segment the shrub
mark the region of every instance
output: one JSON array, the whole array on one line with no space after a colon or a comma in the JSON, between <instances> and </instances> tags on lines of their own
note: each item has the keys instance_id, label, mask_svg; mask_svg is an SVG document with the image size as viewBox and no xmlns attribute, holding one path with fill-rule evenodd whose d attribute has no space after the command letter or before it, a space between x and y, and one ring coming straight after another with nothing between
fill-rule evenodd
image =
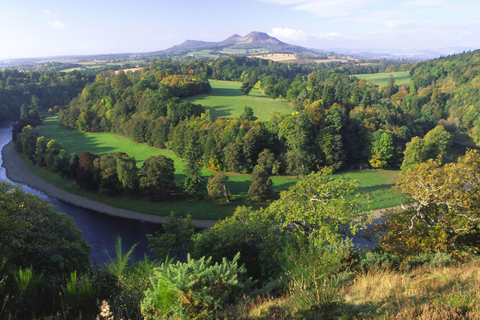
<instances>
[{"instance_id":1,"label":"shrub","mask_svg":"<svg viewBox=\"0 0 480 320\"><path fill-rule=\"evenodd\" d=\"M212 259L203 257L197 260L191 259L189 254L185 263L179 262L174 264L167 262L156 268L150 280L151 284L145 293L145 297L141 304L142 315L149 319L179 318L196 319L215 319L223 309L250 288L251 284L250 279L241 280L241 275L246 272L245 268L237 264L240 255L238 253L231 262L224 258L221 264L212 264Z\"/></svg>"},{"instance_id":2,"label":"shrub","mask_svg":"<svg viewBox=\"0 0 480 320\"><path fill-rule=\"evenodd\" d=\"M71 317L81 318L83 316L96 314L97 306L96 302L99 291L98 288L94 289L87 276L81 277L77 277L77 271L70 273L70 279L65 286L61 286L61 297L64 311Z\"/></svg>"},{"instance_id":3,"label":"shrub","mask_svg":"<svg viewBox=\"0 0 480 320\"><path fill-rule=\"evenodd\" d=\"M395 269L399 267L399 262L398 257L392 254L388 253L383 253L372 251L368 251L362 254L361 258L359 262L359 268L364 271L367 271L372 269L376 270L380 268L391 269Z\"/></svg>"},{"instance_id":4,"label":"shrub","mask_svg":"<svg viewBox=\"0 0 480 320\"><path fill-rule=\"evenodd\" d=\"M348 243L328 245L323 244L322 241L313 241L306 243L299 241L297 245L288 245L284 253L283 267L288 278L289 282L290 292L292 296L294 305L300 309L309 308L315 306L320 306L339 302L340 297L338 291L343 284L351 279L353 274L348 269L348 260L343 259L347 256L343 253L350 251ZM338 248L345 247L339 251Z\"/></svg>"},{"instance_id":5,"label":"shrub","mask_svg":"<svg viewBox=\"0 0 480 320\"><path fill-rule=\"evenodd\" d=\"M165 259L168 257L175 259L184 259L188 253L193 249L193 243L192 238L195 232L194 225L191 221L191 217L189 214L185 219L175 216L173 211L167 219L167 223L164 223L162 227L165 230L163 234L157 231L155 235L147 234L150 250L156 258Z\"/></svg>"},{"instance_id":6,"label":"shrub","mask_svg":"<svg viewBox=\"0 0 480 320\"><path fill-rule=\"evenodd\" d=\"M450 255L446 253L442 252L437 252L435 253L422 253L416 256L409 258L406 262L406 269L408 270L420 266L429 266L433 268L443 267L450 265L454 263L454 261Z\"/></svg>"}]
</instances>

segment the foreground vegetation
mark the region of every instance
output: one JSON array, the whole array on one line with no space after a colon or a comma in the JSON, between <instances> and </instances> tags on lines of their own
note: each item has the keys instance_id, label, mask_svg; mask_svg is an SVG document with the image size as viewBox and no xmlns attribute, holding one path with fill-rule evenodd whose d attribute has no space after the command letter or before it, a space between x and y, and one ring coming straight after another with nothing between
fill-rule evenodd
<instances>
[{"instance_id":1,"label":"foreground vegetation","mask_svg":"<svg viewBox=\"0 0 480 320\"><path fill-rule=\"evenodd\" d=\"M3 260L0 270L0 292L4 297L0 317L12 319L36 318L66 319L331 319L478 319L479 287L478 266L478 202L480 195L478 181L480 174L480 153L470 151L456 163L445 164L430 160L407 170L397 183L408 202L405 209L389 211L373 229L377 242L373 249L362 248L348 239L352 235L368 235L369 215L361 209L367 199L355 193L358 183L345 178L333 178L325 171L305 176L266 208L258 209L239 207L233 216L217 223L213 228L196 233L189 216L183 220L170 215L163 234L148 235L154 259L133 263L129 260L135 247L125 251L118 238L115 258L103 266L90 265L87 253L89 249L69 221L38 197L26 194L17 187L2 183L0 193L2 207L0 225L0 250ZM40 218L42 225L17 223L27 211L32 222ZM71 230L49 227L62 218ZM433 189L454 190L449 192L431 194ZM76 259L73 264L69 257L73 254ZM48 258L64 263L51 263ZM47 237L53 241L38 241Z\"/></svg>"}]
</instances>

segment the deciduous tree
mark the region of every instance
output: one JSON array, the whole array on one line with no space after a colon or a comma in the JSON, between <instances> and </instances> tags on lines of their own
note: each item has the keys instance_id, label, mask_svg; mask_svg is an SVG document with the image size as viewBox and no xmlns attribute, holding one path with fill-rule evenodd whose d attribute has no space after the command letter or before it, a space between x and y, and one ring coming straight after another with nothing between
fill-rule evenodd
<instances>
[{"instance_id":1,"label":"deciduous tree","mask_svg":"<svg viewBox=\"0 0 480 320\"><path fill-rule=\"evenodd\" d=\"M26 193L20 187L11 185L5 182L0 182L0 257L8 259L10 263L23 268L31 267L40 273L44 272L50 275L58 273L67 273L87 267L91 263L89 258L91 247L82 236L80 231L75 225L72 218L61 213L47 202L35 195Z\"/></svg>"},{"instance_id":2,"label":"deciduous tree","mask_svg":"<svg viewBox=\"0 0 480 320\"><path fill-rule=\"evenodd\" d=\"M271 194L272 190L272 181L269 177L268 171L262 168L253 172L251 178L251 183L248 192L251 201L256 202L260 202L265 200L269 198Z\"/></svg>"},{"instance_id":3,"label":"deciduous tree","mask_svg":"<svg viewBox=\"0 0 480 320\"><path fill-rule=\"evenodd\" d=\"M156 201L164 200L168 199L175 190L174 177L174 173L175 169L173 160L162 155L148 157L142 166L142 173L140 179L140 188L147 197Z\"/></svg>"},{"instance_id":4,"label":"deciduous tree","mask_svg":"<svg viewBox=\"0 0 480 320\"><path fill-rule=\"evenodd\" d=\"M470 246L480 248L479 234L480 212L480 153L476 151L469 151L455 163L448 163L442 166L440 159L432 160L432 159L408 169L400 178L397 183L397 187L409 202L404 211L395 212L390 216L386 216L385 228L386 232L382 239L384 248L390 252L404 255L421 252L430 252L438 250L459 254L463 248ZM406 244L403 248L398 244ZM407 245L410 250L406 250Z\"/></svg>"},{"instance_id":5,"label":"deciduous tree","mask_svg":"<svg viewBox=\"0 0 480 320\"><path fill-rule=\"evenodd\" d=\"M225 182L227 178L223 173L217 172L214 176L208 179L207 189L208 195L212 200L219 202L230 202L230 192L226 189Z\"/></svg>"}]
</instances>

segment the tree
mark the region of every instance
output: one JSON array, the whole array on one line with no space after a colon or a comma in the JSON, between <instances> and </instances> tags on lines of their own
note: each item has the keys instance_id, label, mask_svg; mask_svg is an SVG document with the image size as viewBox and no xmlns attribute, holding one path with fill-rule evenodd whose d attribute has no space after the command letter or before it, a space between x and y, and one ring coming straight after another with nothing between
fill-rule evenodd
<instances>
[{"instance_id":1,"label":"tree","mask_svg":"<svg viewBox=\"0 0 480 320\"><path fill-rule=\"evenodd\" d=\"M249 92L253 89L253 86L248 82L243 82L240 88L240 91L246 96L248 96Z\"/></svg>"},{"instance_id":2,"label":"tree","mask_svg":"<svg viewBox=\"0 0 480 320\"><path fill-rule=\"evenodd\" d=\"M268 171L262 168L253 172L251 178L251 183L248 192L251 201L256 202L261 202L269 198L272 190L271 191L272 185L272 181L269 177Z\"/></svg>"},{"instance_id":3,"label":"tree","mask_svg":"<svg viewBox=\"0 0 480 320\"><path fill-rule=\"evenodd\" d=\"M193 243L192 238L195 233L194 224L191 220L191 216L187 215L185 219L181 217L175 216L173 212L167 217L167 222L162 225L164 232L162 233L156 232L155 235L147 234L149 245L149 247L156 258L165 259L167 258L176 260L184 258L193 248Z\"/></svg>"},{"instance_id":4,"label":"tree","mask_svg":"<svg viewBox=\"0 0 480 320\"><path fill-rule=\"evenodd\" d=\"M168 199L175 190L174 177L175 168L173 160L162 155L148 157L141 168L142 173L140 179L140 188L145 195L149 198L156 201L164 200Z\"/></svg>"},{"instance_id":5,"label":"tree","mask_svg":"<svg viewBox=\"0 0 480 320\"><path fill-rule=\"evenodd\" d=\"M411 141L406 144L406 148L404 154L404 159L401 168L404 171L415 165L422 163L429 159L434 159L439 156L442 157L448 149L451 143L452 135L446 131L442 125L438 125L427 133L423 139L419 137L414 137Z\"/></svg>"},{"instance_id":6,"label":"tree","mask_svg":"<svg viewBox=\"0 0 480 320\"><path fill-rule=\"evenodd\" d=\"M63 148L63 146L61 143L54 139L52 139L47 143L47 147L45 153L45 160L47 168L51 171L52 171L52 169L55 157L58 155Z\"/></svg>"},{"instance_id":7,"label":"tree","mask_svg":"<svg viewBox=\"0 0 480 320\"><path fill-rule=\"evenodd\" d=\"M452 138L451 134L446 131L442 125L438 125L427 133L424 138L425 144L425 160L430 159L435 159L438 155L443 156L448 149L451 143Z\"/></svg>"},{"instance_id":8,"label":"tree","mask_svg":"<svg viewBox=\"0 0 480 320\"><path fill-rule=\"evenodd\" d=\"M276 160L276 158L274 154L269 150L268 149L264 149L263 151L259 153L258 157L257 164L253 170L257 170L261 168L266 169L269 175L276 175L280 172L280 168L281 164L279 160Z\"/></svg>"},{"instance_id":9,"label":"tree","mask_svg":"<svg viewBox=\"0 0 480 320\"><path fill-rule=\"evenodd\" d=\"M211 199L215 201L222 202L224 199L227 203L230 202L230 192L226 189L225 182L227 178L223 173L219 172L217 172L214 176L209 178L208 180L207 189L208 195Z\"/></svg>"},{"instance_id":10,"label":"tree","mask_svg":"<svg viewBox=\"0 0 480 320\"><path fill-rule=\"evenodd\" d=\"M401 166L401 171L405 171L412 167L412 166L417 165L425 161L425 152L424 139L417 137L412 138L412 140L406 144L406 148L404 152L404 159Z\"/></svg>"},{"instance_id":11,"label":"tree","mask_svg":"<svg viewBox=\"0 0 480 320\"><path fill-rule=\"evenodd\" d=\"M114 76L111 82L111 85L113 89L125 89L130 86L132 85L131 81L128 79L124 71L120 71Z\"/></svg>"},{"instance_id":12,"label":"tree","mask_svg":"<svg viewBox=\"0 0 480 320\"><path fill-rule=\"evenodd\" d=\"M372 142L372 157L369 163L375 168L382 168L393 165L395 160L395 148L392 135L390 133L380 130L376 132L376 138L381 133L380 137Z\"/></svg>"},{"instance_id":13,"label":"tree","mask_svg":"<svg viewBox=\"0 0 480 320\"><path fill-rule=\"evenodd\" d=\"M432 159L408 169L397 181L397 186L409 203L403 211L397 211L386 217L384 229L386 232L382 239L383 247L390 252L403 255L414 254L421 252L443 251L459 255L465 247L479 248L480 198L480 152L468 150L464 157L459 158L457 163L448 163L442 166L440 159L432 160ZM399 247L400 243L404 247Z\"/></svg>"},{"instance_id":14,"label":"tree","mask_svg":"<svg viewBox=\"0 0 480 320\"><path fill-rule=\"evenodd\" d=\"M50 275L61 273L67 273L83 269L91 263L89 258L91 247L82 236L81 232L75 225L72 218L58 212L58 210L47 202L36 195L26 193L20 187L11 185L5 182L0 182L0 257L8 259L8 262L23 268L31 267L39 273L43 272Z\"/></svg>"},{"instance_id":15,"label":"tree","mask_svg":"<svg viewBox=\"0 0 480 320\"><path fill-rule=\"evenodd\" d=\"M202 155L201 146L199 142L198 131L195 131L190 138L185 148L185 157L187 161L185 165L185 175L184 188L187 195L191 197L195 197L199 192L203 188L204 182L203 178L201 174L202 164L201 165Z\"/></svg>"},{"instance_id":16,"label":"tree","mask_svg":"<svg viewBox=\"0 0 480 320\"><path fill-rule=\"evenodd\" d=\"M117 164L117 173L119 182L122 184L122 192L129 194L133 194L137 192L139 186L138 175L138 171L135 158L130 156L123 152L118 152L120 153L115 153Z\"/></svg>"},{"instance_id":17,"label":"tree","mask_svg":"<svg viewBox=\"0 0 480 320\"><path fill-rule=\"evenodd\" d=\"M37 165L42 167L46 165L46 153L48 141L47 140L44 136L42 136L37 138L36 144L35 157L37 164Z\"/></svg>"},{"instance_id":18,"label":"tree","mask_svg":"<svg viewBox=\"0 0 480 320\"><path fill-rule=\"evenodd\" d=\"M130 157L125 152L112 152L94 160L95 169L99 174L100 179L99 188L99 192L108 195L115 195L123 192L128 193L134 193L138 187L138 180L136 162L134 158Z\"/></svg>"},{"instance_id":19,"label":"tree","mask_svg":"<svg viewBox=\"0 0 480 320\"><path fill-rule=\"evenodd\" d=\"M22 129L22 133L19 134L19 138L17 138L17 142L20 143L21 147L21 152L24 154L28 157L30 157L34 155L36 150L36 143L38 135L37 132L34 127L33 127L29 125Z\"/></svg>"},{"instance_id":20,"label":"tree","mask_svg":"<svg viewBox=\"0 0 480 320\"><path fill-rule=\"evenodd\" d=\"M97 176L98 174L95 168L94 161L99 158L99 156L88 152L83 152L79 158L79 164L77 170L77 177L76 182L82 189L87 190L94 190L98 189L99 181Z\"/></svg>"},{"instance_id":21,"label":"tree","mask_svg":"<svg viewBox=\"0 0 480 320\"><path fill-rule=\"evenodd\" d=\"M57 172L63 177L68 177L69 175L69 166L70 156L66 150L63 149L55 156L52 167L52 172Z\"/></svg>"},{"instance_id":22,"label":"tree","mask_svg":"<svg viewBox=\"0 0 480 320\"><path fill-rule=\"evenodd\" d=\"M241 121L245 120L254 121L258 119L258 118L254 116L254 112L252 108L245 105L243 113L240 115L239 120Z\"/></svg>"},{"instance_id":23,"label":"tree","mask_svg":"<svg viewBox=\"0 0 480 320\"><path fill-rule=\"evenodd\" d=\"M319 239L330 242L340 239L342 231L348 230L353 233L357 232L359 226L364 225L368 220L369 214L365 208L366 200L362 195L356 192L359 183L354 180L349 180L343 177L333 177L330 170L325 169L302 177L300 181L288 190L281 192L280 199L272 203L264 212L260 212L264 219L278 225L279 229L289 228L300 235Z\"/></svg>"}]
</instances>

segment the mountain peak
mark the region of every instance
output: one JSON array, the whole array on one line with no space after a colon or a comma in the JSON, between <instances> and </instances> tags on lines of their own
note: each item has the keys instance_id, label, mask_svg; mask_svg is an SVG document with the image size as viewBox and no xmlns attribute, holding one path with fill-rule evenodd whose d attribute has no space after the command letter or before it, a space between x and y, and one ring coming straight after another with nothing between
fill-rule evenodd
<instances>
[{"instance_id":1,"label":"mountain peak","mask_svg":"<svg viewBox=\"0 0 480 320\"><path fill-rule=\"evenodd\" d=\"M238 42L243 44L248 43L261 43L280 44L284 44L284 43L277 39L268 35L269 34L262 32L254 31L243 37L237 39Z\"/></svg>"},{"instance_id":2,"label":"mountain peak","mask_svg":"<svg viewBox=\"0 0 480 320\"><path fill-rule=\"evenodd\" d=\"M289 45L263 32L253 31L243 37L237 34L235 34L220 42L209 42L194 40L186 40L183 44L175 46L166 50L172 52L186 50L196 50L208 48L215 48L215 50L221 50L221 48L233 48L237 49L264 48L278 50L290 50L297 52L305 49L300 47Z\"/></svg>"}]
</instances>

